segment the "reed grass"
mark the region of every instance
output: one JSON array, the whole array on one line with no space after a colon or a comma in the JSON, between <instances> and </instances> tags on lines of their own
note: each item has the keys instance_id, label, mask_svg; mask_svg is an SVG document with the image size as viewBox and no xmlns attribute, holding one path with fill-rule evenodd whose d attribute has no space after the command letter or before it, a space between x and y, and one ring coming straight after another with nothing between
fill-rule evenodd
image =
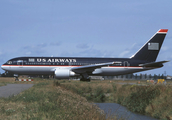
<instances>
[{"instance_id":1,"label":"reed grass","mask_svg":"<svg viewBox=\"0 0 172 120\"><path fill-rule=\"evenodd\" d=\"M121 83L121 81L97 81L85 82L64 80L58 81L59 82L49 79L34 79L34 86L26 91L22 92L18 95L7 98L0 98L0 119L12 119L16 120L33 119L43 119L47 120L62 119L62 120L83 119L89 120L91 119L98 120L113 119L117 119L117 116L111 116L107 117L98 107L93 104L90 104L90 102L115 102L127 107L131 111L142 114L149 115L155 118L160 119L168 120L172 119L172 87L170 84L164 85L155 85L147 84L143 81L139 86L136 84L132 85L128 84L123 85L117 83ZM16 82L12 79L3 78L0 83L0 84L5 85L8 83L19 83L21 82ZM133 83L133 81L128 81L128 83Z\"/></svg>"},{"instance_id":2,"label":"reed grass","mask_svg":"<svg viewBox=\"0 0 172 120\"><path fill-rule=\"evenodd\" d=\"M53 120L57 119L64 120L78 120L83 119L88 120L92 119L97 120L104 120L106 119L105 115L98 107L93 104L91 104L83 97L70 91L63 88L61 88L60 84L53 84L53 81L37 81L37 83L31 88L25 91L20 93L19 95L10 97L8 98L1 98L0 101L0 119L6 120L10 119L17 120L35 120L33 119L40 120Z\"/></svg>"},{"instance_id":3,"label":"reed grass","mask_svg":"<svg viewBox=\"0 0 172 120\"><path fill-rule=\"evenodd\" d=\"M158 84L152 85L154 84L148 84L144 81L138 85L139 84L130 85L132 84L127 84L121 85L123 84L118 84L119 82L121 83L121 81L111 81L113 82L108 81L104 81L102 82L98 81L94 81L89 83L83 82L70 82L66 81L61 84L63 87L86 98L88 101L99 102L113 102L118 103L128 108L130 111L154 117L154 118L168 120L172 119L172 88L171 84L164 85L162 84ZM127 83L131 83L134 81L131 81ZM172 83L169 80L168 83Z\"/></svg>"}]
</instances>

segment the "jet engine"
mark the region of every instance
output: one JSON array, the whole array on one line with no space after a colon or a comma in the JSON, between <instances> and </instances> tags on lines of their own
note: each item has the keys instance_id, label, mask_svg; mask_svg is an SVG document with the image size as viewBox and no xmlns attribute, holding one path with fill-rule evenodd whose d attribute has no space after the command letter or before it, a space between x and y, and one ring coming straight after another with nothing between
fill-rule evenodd
<instances>
[{"instance_id":1,"label":"jet engine","mask_svg":"<svg viewBox=\"0 0 172 120\"><path fill-rule=\"evenodd\" d=\"M60 79L68 79L70 77L78 75L76 74L69 69L56 69L55 72L55 78Z\"/></svg>"}]
</instances>

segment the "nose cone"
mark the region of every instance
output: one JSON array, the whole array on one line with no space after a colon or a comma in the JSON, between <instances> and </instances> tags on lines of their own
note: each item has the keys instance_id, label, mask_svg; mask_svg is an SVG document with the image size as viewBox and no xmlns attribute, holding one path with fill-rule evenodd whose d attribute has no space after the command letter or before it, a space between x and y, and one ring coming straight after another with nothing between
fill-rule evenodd
<instances>
[{"instance_id":1,"label":"nose cone","mask_svg":"<svg viewBox=\"0 0 172 120\"><path fill-rule=\"evenodd\" d=\"M1 69L5 70L5 68L4 63L2 66L1 64Z\"/></svg>"}]
</instances>

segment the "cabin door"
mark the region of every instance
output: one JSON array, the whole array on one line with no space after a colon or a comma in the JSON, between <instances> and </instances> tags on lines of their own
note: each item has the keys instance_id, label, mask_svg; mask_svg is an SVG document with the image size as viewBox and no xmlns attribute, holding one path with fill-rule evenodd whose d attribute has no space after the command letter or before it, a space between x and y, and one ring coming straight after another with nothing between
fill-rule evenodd
<instances>
[{"instance_id":1,"label":"cabin door","mask_svg":"<svg viewBox=\"0 0 172 120\"><path fill-rule=\"evenodd\" d=\"M126 68L126 69L130 66L128 62L129 61L124 61L124 68Z\"/></svg>"},{"instance_id":2,"label":"cabin door","mask_svg":"<svg viewBox=\"0 0 172 120\"><path fill-rule=\"evenodd\" d=\"M17 63L17 64L21 69L23 66L23 60L18 60Z\"/></svg>"}]
</instances>

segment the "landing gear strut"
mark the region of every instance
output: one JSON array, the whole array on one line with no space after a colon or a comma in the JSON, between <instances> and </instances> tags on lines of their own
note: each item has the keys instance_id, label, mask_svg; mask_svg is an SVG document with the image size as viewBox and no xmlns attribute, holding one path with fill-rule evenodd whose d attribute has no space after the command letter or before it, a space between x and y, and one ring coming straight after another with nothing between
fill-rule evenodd
<instances>
[{"instance_id":1,"label":"landing gear strut","mask_svg":"<svg viewBox=\"0 0 172 120\"><path fill-rule=\"evenodd\" d=\"M15 81L19 81L18 77L20 77L16 74L14 74L15 80Z\"/></svg>"},{"instance_id":2,"label":"landing gear strut","mask_svg":"<svg viewBox=\"0 0 172 120\"><path fill-rule=\"evenodd\" d=\"M81 75L81 77L80 81L89 82L90 82L90 78L87 73L85 73Z\"/></svg>"},{"instance_id":3,"label":"landing gear strut","mask_svg":"<svg viewBox=\"0 0 172 120\"><path fill-rule=\"evenodd\" d=\"M15 81L19 81L18 77L15 77Z\"/></svg>"}]
</instances>

